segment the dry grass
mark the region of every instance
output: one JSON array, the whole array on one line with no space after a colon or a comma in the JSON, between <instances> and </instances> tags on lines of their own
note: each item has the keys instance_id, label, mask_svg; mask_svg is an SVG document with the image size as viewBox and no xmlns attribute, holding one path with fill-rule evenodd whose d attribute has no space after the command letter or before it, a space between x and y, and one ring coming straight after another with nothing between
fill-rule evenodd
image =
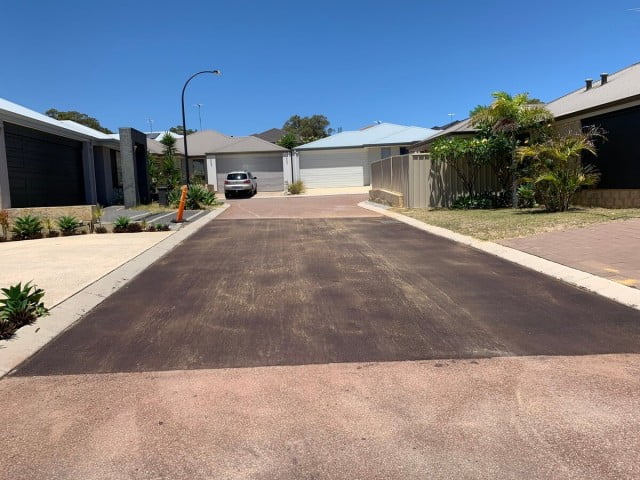
<instances>
[{"instance_id":1,"label":"dry grass","mask_svg":"<svg viewBox=\"0 0 640 480\"><path fill-rule=\"evenodd\" d=\"M456 232L484 240L494 240L520 237L552 231L583 227L588 225L616 220L640 217L640 209L574 208L567 212L548 213L538 209L463 210L450 210L404 209L396 208L392 210L427 223L449 229Z\"/></svg>"}]
</instances>

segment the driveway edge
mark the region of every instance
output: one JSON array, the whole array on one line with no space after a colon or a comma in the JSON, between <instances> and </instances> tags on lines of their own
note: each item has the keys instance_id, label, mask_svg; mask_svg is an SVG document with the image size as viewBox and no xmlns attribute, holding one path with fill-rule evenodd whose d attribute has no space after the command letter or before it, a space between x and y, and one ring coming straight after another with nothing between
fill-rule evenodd
<instances>
[{"instance_id":1,"label":"driveway edge","mask_svg":"<svg viewBox=\"0 0 640 480\"><path fill-rule=\"evenodd\" d=\"M481 240L440 227L434 226L376 205L365 200L357 205L361 207L384 215L424 231L471 247L552 277L635 309L640 310L640 291L592 274L550 261L546 259L492 242Z\"/></svg>"},{"instance_id":2,"label":"driveway edge","mask_svg":"<svg viewBox=\"0 0 640 480\"><path fill-rule=\"evenodd\" d=\"M71 326L110 295L119 289L152 264L229 208L229 203L208 213L192 224L186 224L179 230L98 279L51 309L49 316L39 319L33 324L20 328L13 338L5 341L0 347L0 379L10 372Z\"/></svg>"}]
</instances>

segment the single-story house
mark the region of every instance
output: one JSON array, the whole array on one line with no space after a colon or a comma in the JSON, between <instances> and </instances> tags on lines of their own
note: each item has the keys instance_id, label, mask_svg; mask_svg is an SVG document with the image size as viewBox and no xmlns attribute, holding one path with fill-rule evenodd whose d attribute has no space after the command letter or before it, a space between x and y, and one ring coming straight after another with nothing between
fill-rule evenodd
<instances>
[{"instance_id":1,"label":"single-story house","mask_svg":"<svg viewBox=\"0 0 640 480\"><path fill-rule=\"evenodd\" d=\"M597 156L585 155L582 161L594 164L601 173L601 179L596 188L582 191L577 199L580 204L611 207L640 207L640 62L612 74L601 73L599 81L587 79L584 86L547 104L547 108L554 114L556 126L561 131L577 131L584 127L593 125L604 129L606 139L597 143Z\"/></svg>"},{"instance_id":2,"label":"single-story house","mask_svg":"<svg viewBox=\"0 0 640 480\"><path fill-rule=\"evenodd\" d=\"M346 131L296 147L294 151L294 177L303 181L308 188L361 186L370 185L370 166L373 161L392 156L406 154L413 143L424 140L439 132L433 129L385 123L381 123L355 131Z\"/></svg>"},{"instance_id":3,"label":"single-story house","mask_svg":"<svg viewBox=\"0 0 640 480\"><path fill-rule=\"evenodd\" d=\"M285 182L291 182L292 174L290 153L287 149L253 136L239 137L228 136L219 132L207 130L187 135L190 177L200 176L217 191L222 191L227 173L234 170L250 170L258 179L258 188L262 191L284 191ZM163 146L159 141L148 139L147 145L150 152L159 155L163 153ZM176 143L177 155L184 157L184 148L182 139L178 139Z\"/></svg>"},{"instance_id":4,"label":"single-story house","mask_svg":"<svg viewBox=\"0 0 640 480\"><path fill-rule=\"evenodd\" d=\"M143 134L132 129L121 129L119 134L106 134L71 121L60 121L4 99L0 98L0 208L46 207L74 205L111 204L116 196L123 197L130 206L148 198L148 186L146 182L146 143ZM120 136L126 137L123 145Z\"/></svg>"}]
</instances>

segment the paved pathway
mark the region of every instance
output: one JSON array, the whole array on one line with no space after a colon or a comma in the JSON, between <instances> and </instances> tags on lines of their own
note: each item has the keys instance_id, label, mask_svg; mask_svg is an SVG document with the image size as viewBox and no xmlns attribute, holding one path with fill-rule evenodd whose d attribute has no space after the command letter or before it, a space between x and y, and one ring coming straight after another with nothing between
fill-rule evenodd
<instances>
[{"instance_id":1,"label":"paved pathway","mask_svg":"<svg viewBox=\"0 0 640 480\"><path fill-rule=\"evenodd\" d=\"M250 202L238 218L216 219L114 294L0 384L0 471L9 478L64 479L352 478L385 479L639 478L637 447L640 443L640 313L518 266L386 218L354 215L350 209L359 198L343 198L345 217L315 218L319 209L336 210L320 196L317 204L291 210L290 218L255 218L270 211ZM292 198L263 200L285 202L288 209Z\"/></svg>"},{"instance_id":2,"label":"paved pathway","mask_svg":"<svg viewBox=\"0 0 640 480\"><path fill-rule=\"evenodd\" d=\"M613 280L631 287L640 288L640 219L631 219L604 223L577 229L545 233L522 238L503 240L498 243L536 255L561 264Z\"/></svg>"}]
</instances>

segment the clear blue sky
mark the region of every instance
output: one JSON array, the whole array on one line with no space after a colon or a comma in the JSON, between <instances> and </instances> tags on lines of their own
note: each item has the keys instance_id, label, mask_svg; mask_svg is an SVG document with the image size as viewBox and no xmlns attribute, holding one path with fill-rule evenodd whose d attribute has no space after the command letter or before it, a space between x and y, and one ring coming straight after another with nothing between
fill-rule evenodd
<instances>
[{"instance_id":1,"label":"clear blue sky","mask_svg":"<svg viewBox=\"0 0 640 480\"><path fill-rule=\"evenodd\" d=\"M532 2L460 0L454 1L268 1L120 1L21 0L2 3L0 18L3 46L0 67L0 96L43 113L47 108L81 111L99 119L109 129L130 126L147 131L150 116L157 131L180 123L180 92L185 79L201 69L220 68L222 77L204 75L192 80L186 94L187 127L198 128L197 103L202 103L203 127L234 135L244 135L280 126L291 115L326 114L334 128L355 129L377 120L428 127L449 122L448 112L462 120L475 105L489 103L491 91L528 92L546 102L581 86L586 77L597 78L601 71L613 72L640 60L640 10L640 0L540 0Z\"/></svg>"}]
</instances>

